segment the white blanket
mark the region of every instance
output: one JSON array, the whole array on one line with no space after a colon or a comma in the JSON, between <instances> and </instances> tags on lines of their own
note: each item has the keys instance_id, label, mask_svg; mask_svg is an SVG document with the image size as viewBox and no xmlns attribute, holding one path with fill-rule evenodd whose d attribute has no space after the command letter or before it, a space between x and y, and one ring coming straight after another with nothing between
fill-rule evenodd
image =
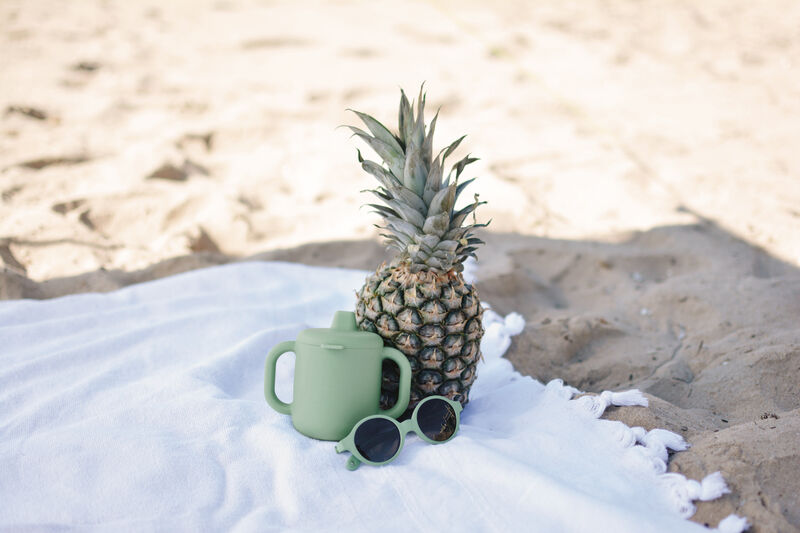
<instances>
[{"instance_id":1,"label":"white blanket","mask_svg":"<svg viewBox=\"0 0 800 533\"><path fill-rule=\"evenodd\" d=\"M597 418L608 404L642 404L644 399L637 391L569 400L577 391L556 381L546 386L516 372L501 355L523 324L518 314L503 318L487 310L482 363L457 437L444 445L432 446L410 434L398 459L387 466L346 470L347 455L334 453L334 443L311 440L293 430L289 417L275 412L263 400L263 366L267 350L308 327L327 327L335 309L351 309L365 272L276 263L241 263L195 271L105 294L83 294L45 301L0 301L0 530L17 531L76 529L86 531L573 531L672 532L705 530L685 518L693 514L692 500L717 498L726 488L718 473L698 483L664 471L668 448L685 449L683 438L665 431L634 428ZM277 393L291 399L291 358L280 359ZM738 532L745 527L744 520L732 516L722 522L721 531Z\"/></svg>"}]
</instances>

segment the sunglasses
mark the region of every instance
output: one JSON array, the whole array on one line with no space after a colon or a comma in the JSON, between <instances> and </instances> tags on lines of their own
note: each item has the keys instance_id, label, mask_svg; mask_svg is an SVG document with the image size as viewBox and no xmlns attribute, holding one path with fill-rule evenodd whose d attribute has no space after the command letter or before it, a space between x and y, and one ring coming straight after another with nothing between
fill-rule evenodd
<instances>
[{"instance_id":1,"label":"sunglasses","mask_svg":"<svg viewBox=\"0 0 800 533\"><path fill-rule=\"evenodd\" d=\"M348 470L355 470L363 463L377 466L391 462L397 457L404 444L405 435L412 431L430 444L440 444L453 438L458 430L462 408L460 403L441 396L430 396L421 401L414 410L410 419L400 422L384 415L375 415L367 417L356 424L348 435L335 446L337 454L348 450L352 454L347 463Z\"/></svg>"}]
</instances>

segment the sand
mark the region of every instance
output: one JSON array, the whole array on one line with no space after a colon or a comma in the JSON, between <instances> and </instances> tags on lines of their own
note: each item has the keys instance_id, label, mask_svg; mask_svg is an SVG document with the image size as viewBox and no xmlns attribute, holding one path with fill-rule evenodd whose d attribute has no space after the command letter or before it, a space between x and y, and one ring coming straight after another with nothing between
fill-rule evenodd
<instances>
[{"instance_id":1,"label":"sand","mask_svg":"<svg viewBox=\"0 0 800 533\"><path fill-rule=\"evenodd\" d=\"M478 265L478 290L500 312L520 311L529 324L508 353L517 369L544 381L558 376L584 390L641 388L651 399L651 408L616 408L606 416L644 427L665 427L684 435L694 446L672 457L670 468L697 478L720 469L733 492L718 501L700 504L694 520L715 524L731 511L749 518L755 532L800 531L800 120L800 6L792 2L707 1L696 5L673 2L431 2L394 4L381 2L56 2L40 0L0 3L0 249L2 298L46 298L87 291L103 291L196 268L237 260L272 259L369 269L385 259L361 190L373 185L356 164L355 143L339 125L356 121L346 107L367 111L389 124L395 121L399 86L413 94L425 79L430 113L439 108L438 147L464 133L470 134L455 154L482 157L467 176L480 176L472 187L486 201L479 218L492 221Z\"/></svg>"}]
</instances>

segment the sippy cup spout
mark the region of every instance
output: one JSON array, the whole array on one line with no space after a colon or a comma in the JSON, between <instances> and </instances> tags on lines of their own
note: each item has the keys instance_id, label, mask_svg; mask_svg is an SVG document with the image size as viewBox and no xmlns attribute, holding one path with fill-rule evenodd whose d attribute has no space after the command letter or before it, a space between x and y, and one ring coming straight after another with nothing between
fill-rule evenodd
<instances>
[{"instance_id":1,"label":"sippy cup spout","mask_svg":"<svg viewBox=\"0 0 800 533\"><path fill-rule=\"evenodd\" d=\"M331 329L343 331L357 331L355 316L354 312L343 311L336 311L332 323Z\"/></svg>"}]
</instances>

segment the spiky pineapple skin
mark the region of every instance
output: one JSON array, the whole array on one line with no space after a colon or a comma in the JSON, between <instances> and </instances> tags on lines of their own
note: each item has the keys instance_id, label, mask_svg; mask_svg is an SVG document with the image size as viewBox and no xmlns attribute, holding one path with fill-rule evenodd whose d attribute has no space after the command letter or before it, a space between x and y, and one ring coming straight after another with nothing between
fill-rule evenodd
<instances>
[{"instance_id":1,"label":"spiky pineapple skin","mask_svg":"<svg viewBox=\"0 0 800 533\"><path fill-rule=\"evenodd\" d=\"M454 270L443 273L427 270L413 272L407 263L394 262L388 265L384 264L368 277L357 295L356 320L360 329L376 333L384 339L385 345L396 348L405 354L409 361L412 371L410 400L407 413L411 411L419 401L430 395L442 395L467 405L469 398L469 391L476 377L477 364L481 357L480 342L484 332L482 325L482 310L475 287L465 282L462 273ZM386 409L396 402L399 377L395 366L384 363L381 393L381 408Z\"/></svg>"}]
</instances>

